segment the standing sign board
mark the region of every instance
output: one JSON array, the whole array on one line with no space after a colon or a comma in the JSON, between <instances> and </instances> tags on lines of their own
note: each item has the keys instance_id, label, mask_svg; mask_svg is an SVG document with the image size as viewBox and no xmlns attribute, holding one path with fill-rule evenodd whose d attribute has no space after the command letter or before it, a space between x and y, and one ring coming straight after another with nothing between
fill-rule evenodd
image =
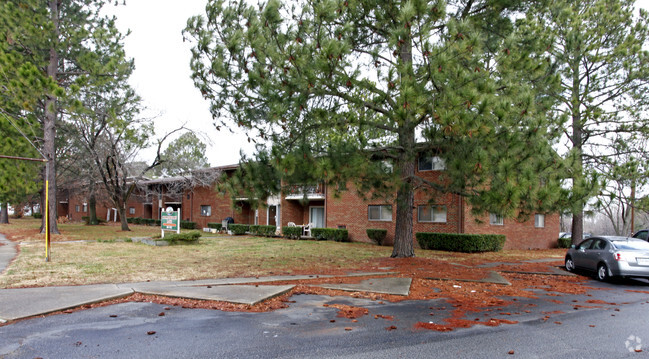
<instances>
[{"instance_id":1,"label":"standing sign board","mask_svg":"<svg viewBox=\"0 0 649 359\"><path fill-rule=\"evenodd\" d=\"M164 231L176 231L176 233L180 233L180 209L174 212L172 208L168 207L166 210L162 211L161 216L161 226L162 238L164 238Z\"/></svg>"}]
</instances>

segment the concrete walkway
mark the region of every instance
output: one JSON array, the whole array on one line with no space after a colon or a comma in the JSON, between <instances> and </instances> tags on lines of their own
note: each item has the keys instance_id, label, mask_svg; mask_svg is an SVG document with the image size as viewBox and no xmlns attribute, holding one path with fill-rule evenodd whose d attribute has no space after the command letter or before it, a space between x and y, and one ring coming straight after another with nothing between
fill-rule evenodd
<instances>
[{"instance_id":1,"label":"concrete walkway","mask_svg":"<svg viewBox=\"0 0 649 359\"><path fill-rule=\"evenodd\" d=\"M0 289L0 323L61 311L85 305L128 296L136 293L193 299L222 301L239 304L253 305L290 291L295 286L290 284L274 285L273 282L287 282L320 278L372 276L380 276L355 283L333 284L312 284L318 287L357 292L367 292L407 296L412 282L411 278L392 277L397 273L384 271L380 272L354 273L346 275L308 275L213 279L190 281L166 281L78 286L45 287L33 288ZM16 245L0 234L0 258L0 274L17 254ZM464 280L505 285L511 284L497 272L493 271L481 280ZM463 280L458 278L429 278L445 280Z\"/></svg>"},{"instance_id":2,"label":"concrete walkway","mask_svg":"<svg viewBox=\"0 0 649 359\"><path fill-rule=\"evenodd\" d=\"M44 287L32 288L0 289L0 323L61 311L85 305L123 297L136 293L193 299L222 301L239 304L253 305L287 292L294 288L294 285L273 285L264 283L293 281L320 278L330 278L335 276L301 275L303 276L285 276L242 278L235 278L189 281L168 281L78 286ZM399 295L408 295L411 278L377 278L369 281L374 282L374 287L366 280L356 284L350 284L343 290L366 291ZM372 273L357 273L334 277L352 277L374 275L390 275L394 272L374 272Z\"/></svg>"},{"instance_id":3,"label":"concrete walkway","mask_svg":"<svg viewBox=\"0 0 649 359\"><path fill-rule=\"evenodd\" d=\"M6 239L4 235L0 234L0 274L7 268L9 264L15 257L17 253L16 244Z\"/></svg>"}]
</instances>

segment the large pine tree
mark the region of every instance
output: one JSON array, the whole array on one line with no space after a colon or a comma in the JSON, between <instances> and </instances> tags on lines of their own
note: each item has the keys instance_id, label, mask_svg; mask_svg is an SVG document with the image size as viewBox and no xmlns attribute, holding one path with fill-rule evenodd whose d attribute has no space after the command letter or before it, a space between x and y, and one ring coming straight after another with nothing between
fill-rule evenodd
<instances>
[{"instance_id":1,"label":"large pine tree","mask_svg":"<svg viewBox=\"0 0 649 359\"><path fill-rule=\"evenodd\" d=\"M57 203L56 199L57 191L56 177L57 171L57 128L67 115L84 108L78 102L77 93L86 86L93 86L102 78L118 76L124 64L124 53L110 45L121 42L121 35L116 31L113 18L103 15L100 10L108 2L104 0L5 0L0 3L0 36L7 41L0 46L0 60L5 67L0 71L12 75L0 79L3 85L10 89L6 98L22 107L8 115L21 120L27 112L40 120L39 132L31 131L43 154L49 161L48 172L44 177L49 177L50 211L50 232L58 233L56 218Z\"/></svg>"},{"instance_id":2,"label":"large pine tree","mask_svg":"<svg viewBox=\"0 0 649 359\"><path fill-rule=\"evenodd\" d=\"M270 143L270 148L262 149L249 170L259 173L240 189L259 190L276 188L277 178L258 166L266 163L288 183L325 182L333 189L345 189L348 182L365 196L397 197L393 257L413 257L413 207L415 190L426 191L431 197L448 192L463 195L476 211L488 210L506 215L527 214L533 208L551 205L553 195L550 169L556 161L549 145L545 112L549 98L539 95L538 88L545 88L548 73L542 52L534 52L536 48L545 49L539 38L518 36L508 15L525 9L525 2L495 1L436 1L340 0L268 1L255 8L245 1L209 0L205 16L191 17L184 34L194 41L192 67L194 84L210 103L216 127L237 125L248 130L249 140ZM419 153L435 154L446 162L445 180L434 184L416 175L415 167Z\"/></svg>"},{"instance_id":3,"label":"large pine tree","mask_svg":"<svg viewBox=\"0 0 649 359\"><path fill-rule=\"evenodd\" d=\"M649 135L649 121L647 117L649 102L649 53L647 49L649 37L649 14L643 10L638 14L634 8L635 0L596 0L578 1L554 0L542 7L536 7L528 13L526 24L530 30L549 36L552 41L548 44L552 60L561 76L561 87L553 95L558 100L554 113L564 134L565 143L569 150L566 156L570 164L567 176L572 179L572 236L574 243L582 239L584 207L596 192L596 178L614 182L618 181L621 173L629 180L639 176L646 177L643 172L638 173L637 169L643 169L649 159L649 153L643 140ZM615 192L607 192L608 196L616 196ZM599 190L606 191L606 185Z\"/></svg>"}]
</instances>

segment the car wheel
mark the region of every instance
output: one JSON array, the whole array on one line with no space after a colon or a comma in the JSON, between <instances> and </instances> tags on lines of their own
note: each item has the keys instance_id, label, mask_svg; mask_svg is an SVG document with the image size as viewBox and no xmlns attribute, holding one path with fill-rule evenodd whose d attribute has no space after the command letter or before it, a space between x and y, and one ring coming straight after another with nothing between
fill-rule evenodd
<instances>
[{"instance_id":1,"label":"car wheel","mask_svg":"<svg viewBox=\"0 0 649 359\"><path fill-rule=\"evenodd\" d=\"M565 267L568 272L573 272L575 269L575 265L573 260L571 257L567 257L565 260Z\"/></svg>"},{"instance_id":2,"label":"car wheel","mask_svg":"<svg viewBox=\"0 0 649 359\"><path fill-rule=\"evenodd\" d=\"M597 279L601 281L605 281L609 279L609 275L608 268L605 263L598 264L596 276L597 274Z\"/></svg>"}]
</instances>

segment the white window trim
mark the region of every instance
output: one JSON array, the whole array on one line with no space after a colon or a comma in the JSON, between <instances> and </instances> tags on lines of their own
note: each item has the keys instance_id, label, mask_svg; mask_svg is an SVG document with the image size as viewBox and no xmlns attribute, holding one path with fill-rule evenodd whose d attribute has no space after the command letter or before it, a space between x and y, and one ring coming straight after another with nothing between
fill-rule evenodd
<instances>
[{"instance_id":1,"label":"white window trim","mask_svg":"<svg viewBox=\"0 0 649 359\"><path fill-rule=\"evenodd\" d=\"M444 205L419 205L417 208L417 219L419 223L447 223L448 219L448 207ZM434 217L435 219L433 207L441 207L445 209L445 213L444 220L442 221L436 221L435 222ZM429 207L431 210L431 216L432 216L431 220L421 220L420 213L420 208L424 208L425 207Z\"/></svg>"},{"instance_id":2,"label":"white window trim","mask_svg":"<svg viewBox=\"0 0 649 359\"><path fill-rule=\"evenodd\" d=\"M442 171L446 170L446 164L444 160L440 157L438 156L432 156L420 155L420 157L417 161L417 168L419 172L434 171ZM421 158L429 158L432 164L431 165L432 169L421 169L420 162ZM436 164L440 164L437 167Z\"/></svg>"},{"instance_id":3,"label":"white window trim","mask_svg":"<svg viewBox=\"0 0 649 359\"><path fill-rule=\"evenodd\" d=\"M312 217L312 214L311 209L316 208L322 208L323 210L323 225L325 221L324 214L324 206L309 206L309 223L314 223L315 225L315 221ZM369 212L368 215L369 217Z\"/></svg>"},{"instance_id":4,"label":"white window trim","mask_svg":"<svg viewBox=\"0 0 649 359\"><path fill-rule=\"evenodd\" d=\"M211 212L211 205L200 205L200 216L205 217L210 217L212 213ZM207 214L203 214L203 207L209 207L209 213Z\"/></svg>"},{"instance_id":5,"label":"white window trim","mask_svg":"<svg viewBox=\"0 0 649 359\"><path fill-rule=\"evenodd\" d=\"M136 210L135 211L135 207L129 207L129 214L135 214Z\"/></svg>"},{"instance_id":6,"label":"white window trim","mask_svg":"<svg viewBox=\"0 0 649 359\"><path fill-rule=\"evenodd\" d=\"M385 222L392 222L392 205L368 205L368 221ZM391 215L390 219L374 219L370 218L370 207L380 207L379 212L379 216L382 212L383 214L382 207L390 207L390 211Z\"/></svg>"},{"instance_id":7,"label":"white window trim","mask_svg":"<svg viewBox=\"0 0 649 359\"><path fill-rule=\"evenodd\" d=\"M489 216L489 221L490 225L499 226L504 226L504 217L495 213L490 213Z\"/></svg>"},{"instance_id":8,"label":"white window trim","mask_svg":"<svg viewBox=\"0 0 649 359\"><path fill-rule=\"evenodd\" d=\"M535 228L545 228L545 216L546 215L537 213L536 215L535 213L535 219L534 224ZM537 218L542 218L542 222L539 226L538 223Z\"/></svg>"}]
</instances>

